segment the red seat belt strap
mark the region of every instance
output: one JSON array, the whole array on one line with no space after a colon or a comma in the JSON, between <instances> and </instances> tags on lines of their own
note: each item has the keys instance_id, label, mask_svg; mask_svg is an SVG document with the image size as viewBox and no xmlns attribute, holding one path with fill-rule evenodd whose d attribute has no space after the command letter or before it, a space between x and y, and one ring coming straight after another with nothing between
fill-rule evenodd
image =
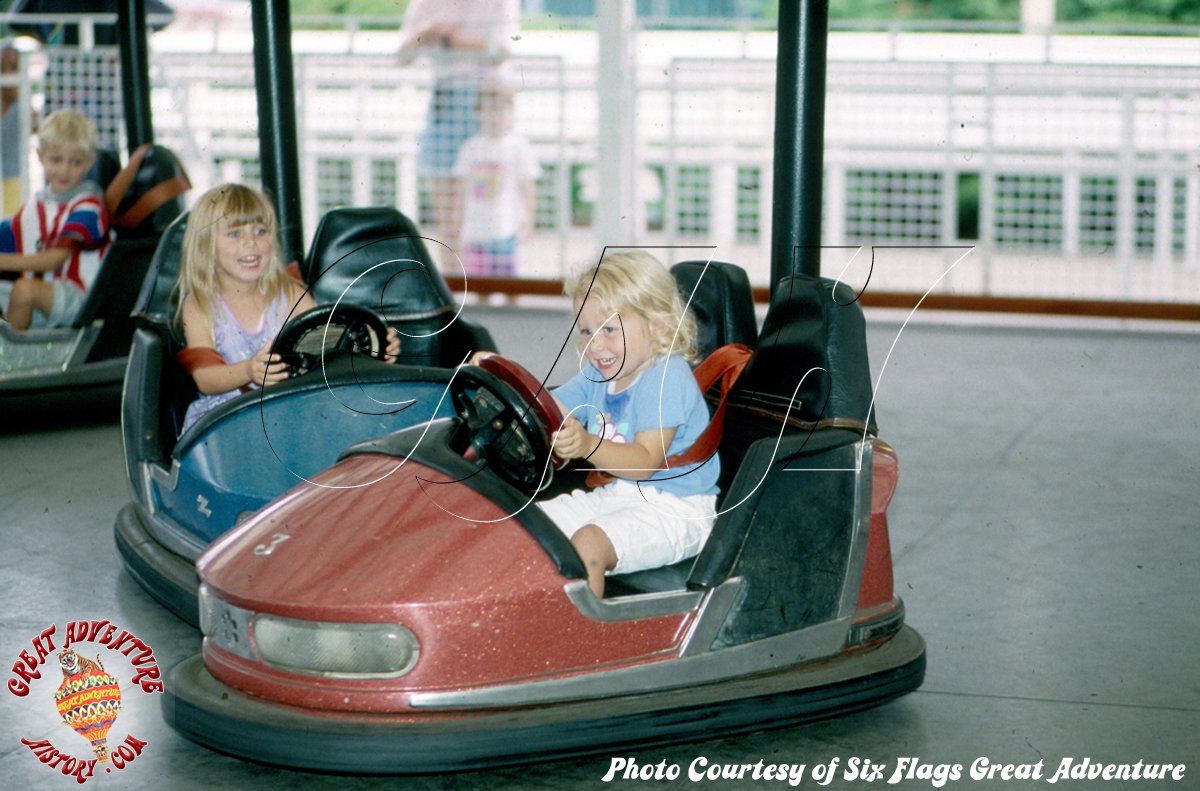
<instances>
[{"instance_id":1,"label":"red seat belt strap","mask_svg":"<svg viewBox=\"0 0 1200 791\"><path fill-rule=\"evenodd\" d=\"M723 433L723 426L728 394L752 356L752 351L744 344L727 344L713 351L693 372L701 394L705 393L719 381L721 386L719 401L707 426L689 448L666 458L666 469L672 469L706 461L718 450ZM610 483L615 476L600 470L591 470L587 478L587 485L594 487Z\"/></svg>"}]
</instances>

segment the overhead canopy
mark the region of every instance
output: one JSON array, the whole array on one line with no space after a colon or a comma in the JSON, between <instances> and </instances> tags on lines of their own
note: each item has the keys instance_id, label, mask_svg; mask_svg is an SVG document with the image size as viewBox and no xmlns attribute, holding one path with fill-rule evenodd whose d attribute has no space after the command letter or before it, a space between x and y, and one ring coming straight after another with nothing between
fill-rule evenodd
<instances>
[{"instance_id":1,"label":"overhead canopy","mask_svg":"<svg viewBox=\"0 0 1200 791\"><path fill-rule=\"evenodd\" d=\"M9 11L18 14L41 15L84 14L117 14L122 4L117 0L18 0ZM11 21L9 26L15 33L32 36L45 43L72 46L80 44L78 25L37 21L26 24ZM101 46L116 46L120 43L116 24L99 24L94 27L94 44ZM174 9L162 0L145 0L145 14L155 17L173 17ZM169 23L169 20L152 27L159 29Z\"/></svg>"}]
</instances>

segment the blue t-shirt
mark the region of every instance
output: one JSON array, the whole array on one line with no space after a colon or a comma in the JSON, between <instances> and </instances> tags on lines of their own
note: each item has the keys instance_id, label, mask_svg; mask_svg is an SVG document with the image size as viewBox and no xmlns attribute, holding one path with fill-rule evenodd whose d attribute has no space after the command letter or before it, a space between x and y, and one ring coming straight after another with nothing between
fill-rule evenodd
<instances>
[{"instance_id":1,"label":"blue t-shirt","mask_svg":"<svg viewBox=\"0 0 1200 791\"><path fill-rule=\"evenodd\" d=\"M686 362L677 356L669 356L658 361L642 372L632 385L618 393L610 393L610 385L592 365L588 364L575 377L554 390L555 394L593 434L614 442L632 442L640 431L674 427L675 434L667 450L667 457L682 452L692 446L709 422L708 407ZM657 471L649 479L655 488L681 497L699 494L716 494L720 460L715 455L706 462Z\"/></svg>"}]
</instances>

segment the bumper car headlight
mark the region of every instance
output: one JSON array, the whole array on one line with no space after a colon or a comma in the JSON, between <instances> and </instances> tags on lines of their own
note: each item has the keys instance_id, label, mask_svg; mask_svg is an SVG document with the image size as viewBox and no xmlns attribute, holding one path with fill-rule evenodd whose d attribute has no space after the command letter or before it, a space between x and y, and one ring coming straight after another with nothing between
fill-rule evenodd
<instances>
[{"instance_id":1,"label":"bumper car headlight","mask_svg":"<svg viewBox=\"0 0 1200 791\"><path fill-rule=\"evenodd\" d=\"M411 631L401 625L370 623L335 623L300 620L258 613L253 620L254 642L263 661L277 668L303 674L349 678L394 677L408 673L415 665L419 655L419 644Z\"/></svg>"}]
</instances>

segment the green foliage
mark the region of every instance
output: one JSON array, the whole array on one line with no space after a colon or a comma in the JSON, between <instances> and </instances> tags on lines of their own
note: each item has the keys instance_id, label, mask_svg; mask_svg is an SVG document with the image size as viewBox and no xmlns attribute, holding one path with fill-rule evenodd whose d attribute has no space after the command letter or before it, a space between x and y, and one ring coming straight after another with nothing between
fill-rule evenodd
<instances>
[{"instance_id":1,"label":"green foliage","mask_svg":"<svg viewBox=\"0 0 1200 791\"><path fill-rule=\"evenodd\" d=\"M1200 4L1193 0L1057 0L1057 18L1064 22L1087 22L1113 24L1147 24L1200 25Z\"/></svg>"},{"instance_id":2,"label":"green foliage","mask_svg":"<svg viewBox=\"0 0 1200 791\"><path fill-rule=\"evenodd\" d=\"M935 20L1016 22L1020 17L1020 0L830 0L830 18L834 20ZM1124 24L1200 25L1200 3L1195 0L1056 0L1056 16L1060 22ZM401 17L410 0L290 0L291 14L299 16ZM740 0L738 5L745 16L771 23L776 19L780 0ZM10 5L14 0L0 0L0 9Z\"/></svg>"},{"instance_id":3,"label":"green foliage","mask_svg":"<svg viewBox=\"0 0 1200 791\"><path fill-rule=\"evenodd\" d=\"M402 16L409 0L289 0L291 16L332 16L369 17L382 17L393 16L398 18Z\"/></svg>"},{"instance_id":4,"label":"green foliage","mask_svg":"<svg viewBox=\"0 0 1200 791\"><path fill-rule=\"evenodd\" d=\"M1020 18L1020 0L830 0L830 15L832 19L875 20L939 20L1016 21ZM1187 25L1200 25L1200 4L1195 0L1056 0L1057 21L1078 23Z\"/></svg>"},{"instance_id":5,"label":"green foliage","mask_svg":"<svg viewBox=\"0 0 1200 791\"><path fill-rule=\"evenodd\" d=\"M1019 0L973 0L966 2L959 0L833 0L830 4L830 19L885 20L961 20L984 21L1014 21L1019 19L1020 11Z\"/></svg>"}]
</instances>

